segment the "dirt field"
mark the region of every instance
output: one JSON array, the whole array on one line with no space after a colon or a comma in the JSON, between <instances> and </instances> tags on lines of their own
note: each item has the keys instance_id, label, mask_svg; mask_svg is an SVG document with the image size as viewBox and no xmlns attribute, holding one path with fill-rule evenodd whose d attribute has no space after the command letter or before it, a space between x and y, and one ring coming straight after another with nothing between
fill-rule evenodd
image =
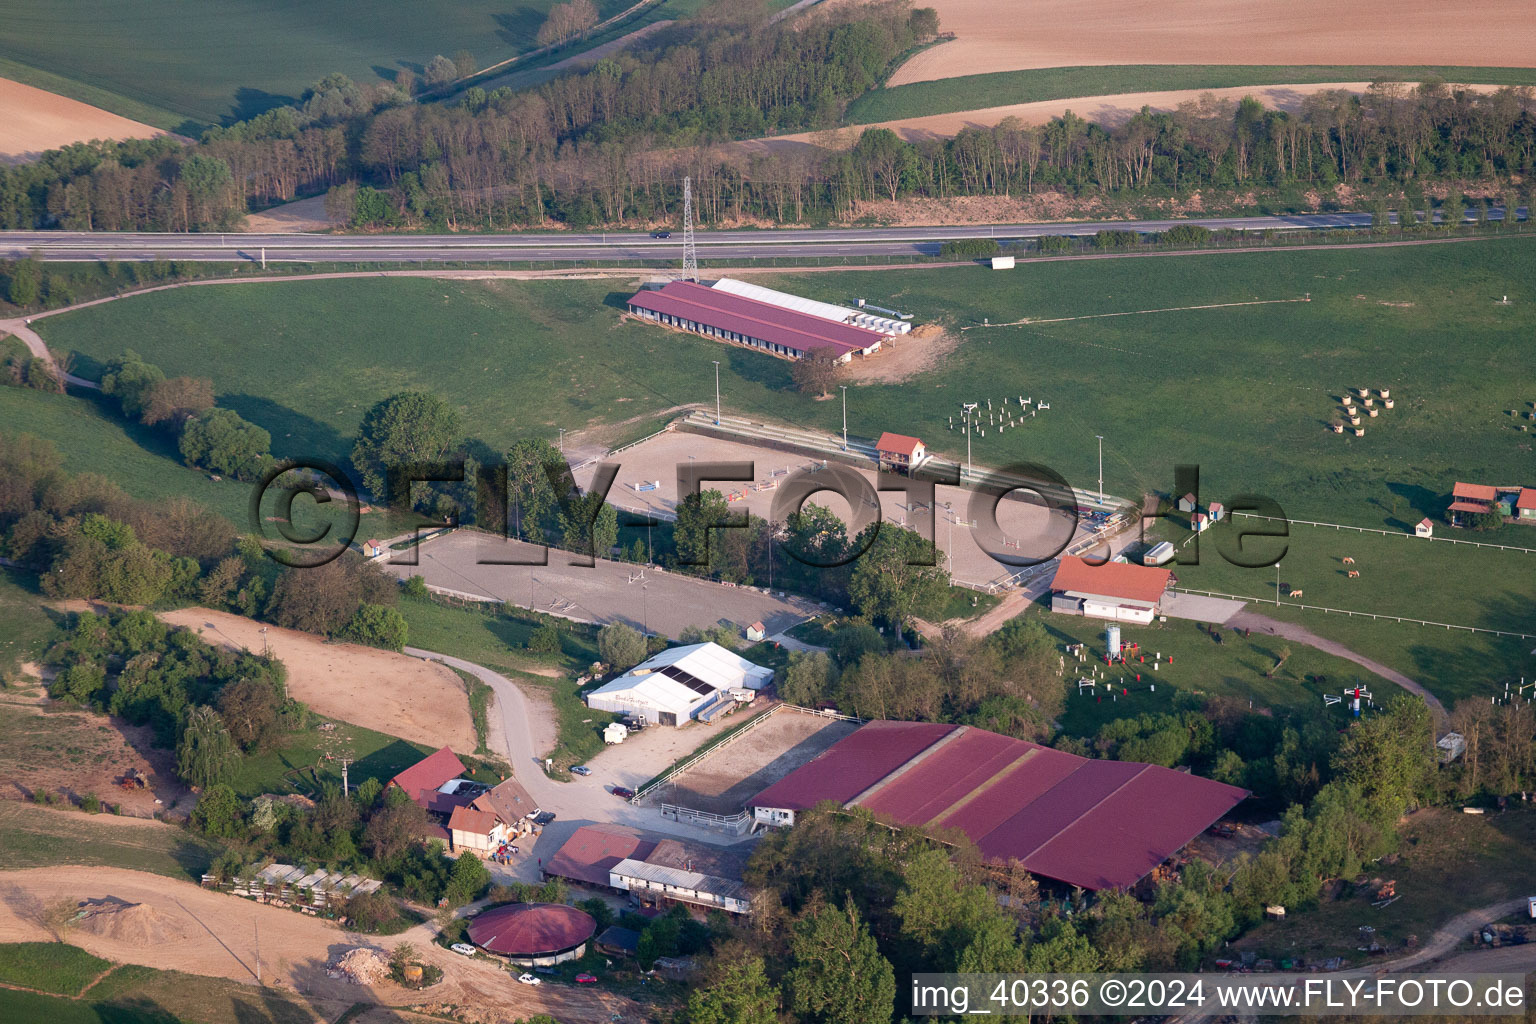
<instances>
[{"instance_id":1,"label":"dirt field","mask_svg":"<svg viewBox=\"0 0 1536 1024\"><path fill-rule=\"evenodd\" d=\"M1043 124L1070 111L1081 118L1111 127L1121 125L1146 106L1157 112L1171 112L1183 104L1210 100L1234 105L1245 97L1253 97L1270 108L1292 112L1299 110L1307 96L1334 89L1363 94L1369 85L1366 81L1224 88L1211 90L1172 90L1040 101L881 122L873 127L889 128L908 141L955 136L966 127L991 127L1010 117L1027 124ZM820 148L851 148L867 125L835 132L799 133L738 144L748 151L783 150L811 145ZM1473 91L1494 91L1492 86L1467 86Z\"/></svg>"},{"instance_id":2,"label":"dirt field","mask_svg":"<svg viewBox=\"0 0 1536 1024\"><path fill-rule=\"evenodd\" d=\"M350 644L328 643L317 636L266 626L271 653L286 665L288 693L318 713L406 739L435 746L449 745L460 751L474 751L476 738L463 683L456 674L443 666L396 653ZM193 629L209 644L262 651L262 624L243 617L192 607L161 614L163 621Z\"/></svg>"},{"instance_id":3,"label":"dirt field","mask_svg":"<svg viewBox=\"0 0 1536 1024\"><path fill-rule=\"evenodd\" d=\"M365 1002L417 1006L429 1011L448 1003L474 1006L477 1020L508 1023L544 1012L564 1022L606 1024L613 1013L644 1020L634 1004L609 994L560 985L546 985L533 989L518 985L501 969L485 961L471 960L430 944L434 926L427 924L385 939L353 935L326 922L153 875L112 868L51 867L0 873L0 942L64 940L110 960L252 983L256 982L258 934L262 983L305 997L320 1011ZM324 966L343 951L362 945L387 951L408 940L423 959L441 966L446 976L441 984L415 993L387 982L371 987L328 977ZM82 903L96 899L143 905L123 927L80 928L66 924ZM162 941L147 942L135 937L147 922ZM334 1020L336 1013L319 1013Z\"/></svg>"},{"instance_id":4,"label":"dirt field","mask_svg":"<svg viewBox=\"0 0 1536 1024\"><path fill-rule=\"evenodd\" d=\"M20 163L35 159L44 151L59 148L70 143L100 139L148 138L166 133L155 128L66 97L0 78L0 163Z\"/></svg>"},{"instance_id":5,"label":"dirt field","mask_svg":"<svg viewBox=\"0 0 1536 1024\"><path fill-rule=\"evenodd\" d=\"M1476 0L1453 6L1437 0L1369 0L1346 4L1320 0L1166 0L1152 5L1139 0L1012 0L1003 11L995 0L933 0L929 5L939 10L941 31L955 32L959 38L918 53L892 76L889 85L984 73L1047 67L1135 64L1289 64L1529 66L1536 49L1536 23L1525 0Z\"/></svg>"},{"instance_id":6,"label":"dirt field","mask_svg":"<svg viewBox=\"0 0 1536 1024\"><path fill-rule=\"evenodd\" d=\"M783 710L745 735L711 752L702 761L675 779L653 802L667 802L715 814L733 814L742 809L747 800L819 754L857 728L854 723Z\"/></svg>"},{"instance_id":7,"label":"dirt field","mask_svg":"<svg viewBox=\"0 0 1536 1024\"><path fill-rule=\"evenodd\" d=\"M22 800L41 792L64 795L74 800L91 793L115 807L120 814L147 818L176 805L188 792L176 776L173 752L153 747L151 730L91 712L50 710L38 704L7 699L0 707L0 799ZM147 774L151 788L127 790L119 789L115 780L134 768Z\"/></svg>"},{"instance_id":8,"label":"dirt field","mask_svg":"<svg viewBox=\"0 0 1536 1024\"><path fill-rule=\"evenodd\" d=\"M324 196L317 196L273 207L246 217L244 228L246 232L271 233L292 233L325 231L334 226L325 211Z\"/></svg>"}]
</instances>

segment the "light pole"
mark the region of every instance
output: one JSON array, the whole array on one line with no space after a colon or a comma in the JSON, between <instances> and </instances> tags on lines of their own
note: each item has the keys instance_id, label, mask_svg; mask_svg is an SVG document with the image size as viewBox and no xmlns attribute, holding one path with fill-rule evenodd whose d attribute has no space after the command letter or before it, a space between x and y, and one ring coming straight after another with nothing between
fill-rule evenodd
<instances>
[{"instance_id":1,"label":"light pole","mask_svg":"<svg viewBox=\"0 0 1536 1024\"><path fill-rule=\"evenodd\" d=\"M965 428L967 443L967 472L973 472L971 449L971 436L972 430L971 415L978 407L977 403L961 403L964 412Z\"/></svg>"},{"instance_id":2,"label":"light pole","mask_svg":"<svg viewBox=\"0 0 1536 1024\"><path fill-rule=\"evenodd\" d=\"M720 361L713 361L715 368L715 385L717 404L717 413L715 421L715 425L720 425L721 409L719 383L719 371Z\"/></svg>"},{"instance_id":3,"label":"light pole","mask_svg":"<svg viewBox=\"0 0 1536 1024\"><path fill-rule=\"evenodd\" d=\"M562 456L564 455L563 440L564 428L559 428L559 449Z\"/></svg>"},{"instance_id":4,"label":"light pole","mask_svg":"<svg viewBox=\"0 0 1536 1024\"><path fill-rule=\"evenodd\" d=\"M843 426L842 430L843 438L843 442L842 447L845 452L848 448L847 433L847 410L846 401L847 385L839 385L842 392L842 406Z\"/></svg>"},{"instance_id":5,"label":"light pole","mask_svg":"<svg viewBox=\"0 0 1536 1024\"><path fill-rule=\"evenodd\" d=\"M1278 560L1275 564L1276 570L1276 600L1277 608L1280 604L1280 567L1281 563Z\"/></svg>"},{"instance_id":6,"label":"light pole","mask_svg":"<svg viewBox=\"0 0 1536 1024\"><path fill-rule=\"evenodd\" d=\"M1105 501L1103 482L1103 471L1102 467L1103 449L1103 435L1096 435L1099 443L1099 502L1102 507Z\"/></svg>"}]
</instances>

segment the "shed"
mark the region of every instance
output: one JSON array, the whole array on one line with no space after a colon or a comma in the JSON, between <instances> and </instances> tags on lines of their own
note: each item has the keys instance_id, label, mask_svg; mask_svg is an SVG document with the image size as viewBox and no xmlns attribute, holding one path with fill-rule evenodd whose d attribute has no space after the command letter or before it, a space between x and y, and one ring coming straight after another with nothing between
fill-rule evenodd
<instances>
[{"instance_id":1,"label":"shed","mask_svg":"<svg viewBox=\"0 0 1536 1024\"><path fill-rule=\"evenodd\" d=\"M637 953L640 933L634 930L615 925L606 929L597 937L595 945L598 951L609 955L622 956L633 956Z\"/></svg>"},{"instance_id":2,"label":"shed","mask_svg":"<svg viewBox=\"0 0 1536 1024\"><path fill-rule=\"evenodd\" d=\"M1522 488L1514 506L1517 512L1517 518L1523 522L1536 522L1536 488L1527 487Z\"/></svg>"},{"instance_id":3,"label":"shed","mask_svg":"<svg viewBox=\"0 0 1536 1024\"><path fill-rule=\"evenodd\" d=\"M746 628L746 637L748 641L755 642L759 642L765 639L766 635L766 631L764 625L761 621L755 621Z\"/></svg>"},{"instance_id":4,"label":"shed","mask_svg":"<svg viewBox=\"0 0 1536 1024\"><path fill-rule=\"evenodd\" d=\"M1202 533L1211 525L1211 518L1206 513L1196 512L1192 514L1191 523L1191 528L1196 533Z\"/></svg>"},{"instance_id":5,"label":"shed","mask_svg":"<svg viewBox=\"0 0 1536 1024\"><path fill-rule=\"evenodd\" d=\"M1198 502L1195 494L1192 492L1186 494L1180 498L1177 503L1178 510L1184 512L1194 512L1198 507Z\"/></svg>"},{"instance_id":6,"label":"shed","mask_svg":"<svg viewBox=\"0 0 1536 1024\"><path fill-rule=\"evenodd\" d=\"M1213 501L1208 506L1207 510L1212 522L1216 522L1221 520L1226 512L1225 506L1221 502Z\"/></svg>"},{"instance_id":7,"label":"shed","mask_svg":"<svg viewBox=\"0 0 1536 1024\"><path fill-rule=\"evenodd\" d=\"M381 541L374 539L370 539L365 542L364 547L364 554L371 559L382 554L387 550Z\"/></svg>"},{"instance_id":8,"label":"shed","mask_svg":"<svg viewBox=\"0 0 1536 1024\"><path fill-rule=\"evenodd\" d=\"M926 449L924 443L918 438L884 431L875 444L878 461L881 468L909 472L926 458Z\"/></svg>"},{"instance_id":9,"label":"shed","mask_svg":"<svg viewBox=\"0 0 1536 1024\"><path fill-rule=\"evenodd\" d=\"M1466 743L1463 735L1456 732L1448 732L1437 740L1436 745L1439 759L1442 764L1449 764L1465 753Z\"/></svg>"},{"instance_id":10,"label":"shed","mask_svg":"<svg viewBox=\"0 0 1536 1024\"><path fill-rule=\"evenodd\" d=\"M1433 522L1427 517L1418 522L1415 527L1415 536L1425 538L1429 538L1433 536Z\"/></svg>"}]
</instances>

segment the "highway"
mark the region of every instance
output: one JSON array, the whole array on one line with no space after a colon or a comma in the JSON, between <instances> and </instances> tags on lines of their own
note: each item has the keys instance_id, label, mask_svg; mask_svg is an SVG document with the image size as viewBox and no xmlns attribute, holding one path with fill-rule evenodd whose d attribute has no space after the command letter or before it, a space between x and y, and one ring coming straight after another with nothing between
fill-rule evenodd
<instances>
[{"instance_id":1,"label":"highway","mask_svg":"<svg viewBox=\"0 0 1536 1024\"><path fill-rule=\"evenodd\" d=\"M18 258L33 252L50 261L146 261L159 258L206 262L395 263L459 261L681 261L683 247L681 230L662 240L644 233L430 234L221 234L0 231L0 258ZM1181 225L1252 231L1284 231L1369 227L1372 217L1365 212L1310 215L996 225L740 231L698 231L695 236L702 260L936 255L944 241L979 238L1020 239L1051 235L1090 236L1103 229L1156 233Z\"/></svg>"}]
</instances>

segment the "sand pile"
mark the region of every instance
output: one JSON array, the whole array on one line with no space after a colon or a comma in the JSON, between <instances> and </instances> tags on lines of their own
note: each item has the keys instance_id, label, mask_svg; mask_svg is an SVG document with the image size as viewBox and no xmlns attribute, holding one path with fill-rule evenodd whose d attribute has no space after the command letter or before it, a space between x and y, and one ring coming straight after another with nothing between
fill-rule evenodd
<instances>
[{"instance_id":1,"label":"sand pile","mask_svg":"<svg viewBox=\"0 0 1536 1024\"><path fill-rule=\"evenodd\" d=\"M354 948L328 966L328 974L333 977L344 977L356 985L373 985L388 978L390 970L389 961L378 951L362 948Z\"/></svg>"},{"instance_id":2,"label":"sand pile","mask_svg":"<svg viewBox=\"0 0 1536 1024\"><path fill-rule=\"evenodd\" d=\"M182 923L149 905L128 902L111 897L81 902L79 911L70 922L70 926L107 939L144 946L155 945L187 938L187 932Z\"/></svg>"}]
</instances>

